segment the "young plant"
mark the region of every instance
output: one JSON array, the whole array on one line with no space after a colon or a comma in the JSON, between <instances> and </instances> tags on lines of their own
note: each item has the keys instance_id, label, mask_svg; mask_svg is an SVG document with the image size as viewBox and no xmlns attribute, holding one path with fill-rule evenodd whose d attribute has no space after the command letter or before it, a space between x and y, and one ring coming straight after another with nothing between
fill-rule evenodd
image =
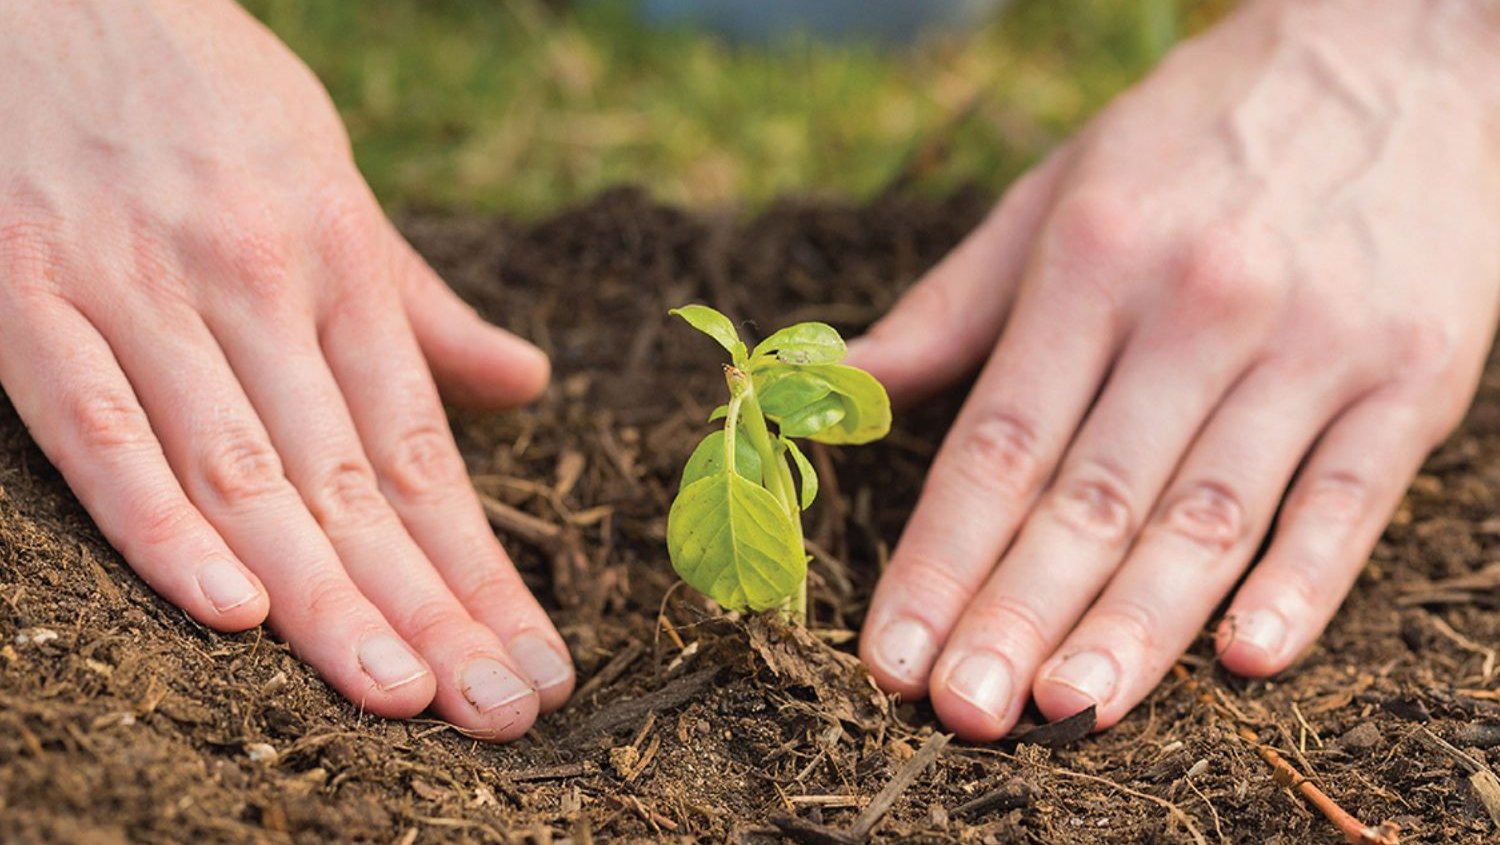
<instances>
[{"instance_id":1,"label":"young plant","mask_svg":"<svg viewBox=\"0 0 1500 845\"><path fill-rule=\"evenodd\" d=\"M749 351L729 318L707 306L690 305L670 311L726 348L732 360L724 368L730 401L714 410L709 421L723 420L723 428L707 435L688 458L667 522L667 548L675 570L687 583L728 609L763 610L780 606L792 617L805 622L807 557L804 551L800 514L813 503L818 491L817 474L795 440L801 438L831 444L860 444L879 439L890 430L891 412L886 390L870 373L842 364L846 344L833 327L817 322L800 323L777 331Z\"/></svg>"}]
</instances>

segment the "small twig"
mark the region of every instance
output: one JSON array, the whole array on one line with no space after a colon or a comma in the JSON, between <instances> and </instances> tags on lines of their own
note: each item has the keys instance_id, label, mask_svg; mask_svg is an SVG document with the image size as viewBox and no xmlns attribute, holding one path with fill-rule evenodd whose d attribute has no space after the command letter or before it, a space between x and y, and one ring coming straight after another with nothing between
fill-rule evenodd
<instances>
[{"instance_id":1,"label":"small twig","mask_svg":"<svg viewBox=\"0 0 1500 845\"><path fill-rule=\"evenodd\" d=\"M718 672L718 667L713 667L674 679L657 691L632 699L614 703L594 714L575 731L570 741L574 743L580 743L600 734L611 733L623 727L635 724L653 712L673 709L691 700L709 686Z\"/></svg>"},{"instance_id":2,"label":"small twig","mask_svg":"<svg viewBox=\"0 0 1500 845\"><path fill-rule=\"evenodd\" d=\"M948 734L935 733L927 739L919 750L905 762L883 789L875 797L858 818L849 832L856 841L864 841L895 802L925 769L939 757L951 738Z\"/></svg>"},{"instance_id":3,"label":"small twig","mask_svg":"<svg viewBox=\"0 0 1500 845\"><path fill-rule=\"evenodd\" d=\"M775 814L768 819L782 835L802 845L858 845L858 841L846 832L790 815Z\"/></svg>"},{"instance_id":4,"label":"small twig","mask_svg":"<svg viewBox=\"0 0 1500 845\"><path fill-rule=\"evenodd\" d=\"M955 817L976 816L996 811L1007 811L1028 805L1032 798L1030 785L1022 778L1013 778L1005 784L960 805L951 811L950 815Z\"/></svg>"},{"instance_id":5,"label":"small twig","mask_svg":"<svg viewBox=\"0 0 1500 845\"><path fill-rule=\"evenodd\" d=\"M659 734L651 736L651 740L637 765L623 779L628 783L633 783L646 769L651 763L658 752L661 744L661 738Z\"/></svg>"},{"instance_id":6,"label":"small twig","mask_svg":"<svg viewBox=\"0 0 1500 845\"><path fill-rule=\"evenodd\" d=\"M1273 771L1273 778L1285 788L1294 789L1342 832L1347 841L1356 845L1398 845L1400 828L1394 822L1386 821L1375 827L1366 826L1338 804L1311 781L1305 778L1271 746L1262 742L1258 734L1242 724L1234 726L1237 735L1252 746ZM1172 670L1188 691L1195 693L1200 702L1206 705L1211 713L1218 714L1216 697L1202 688L1182 664L1176 664Z\"/></svg>"},{"instance_id":7,"label":"small twig","mask_svg":"<svg viewBox=\"0 0 1500 845\"><path fill-rule=\"evenodd\" d=\"M542 550L551 557L553 581L553 594L560 604L569 608L577 603L580 594L579 583L588 577L590 565L574 532L522 511L482 492L475 491L488 520L493 528Z\"/></svg>"},{"instance_id":8,"label":"small twig","mask_svg":"<svg viewBox=\"0 0 1500 845\"><path fill-rule=\"evenodd\" d=\"M675 831L679 828L676 822L660 813L647 807L639 798L629 795L610 795L607 799L622 809L632 810L660 833L661 828L671 831Z\"/></svg>"},{"instance_id":9,"label":"small twig","mask_svg":"<svg viewBox=\"0 0 1500 845\"><path fill-rule=\"evenodd\" d=\"M571 702L585 701L602 687L612 682L620 676L638 659L645 653L645 646L638 642L633 641L613 657L604 667L585 682L572 697Z\"/></svg>"},{"instance_id":10,"label":"small twig","mask_svg":"<svg viewBox=\"0 0 1500 845\"><path fill-rule=\"evenodd\" d=\"M559 780L590 775L599 773L598 766L592 761L586 760L580 762L541 767L515 772L502 772L503 776L508 780L514 782L529 782L549 780Z\"/></svg>"},{"instance_id":11,"label":"small twig","mask_svg":"<svg viewBox=\"0 0 1500 845\"><path fill-rule=\"evenodd\" d=\"M1430 621L1435 629L1442 635L1460 647L1483 658L1481 669L1482 683L1488 683L1495 670L1497 655L1497 650L1483 646L1455 630L1444 620L1440 616L1432 615Z\"/></svg>"}]
</instances>

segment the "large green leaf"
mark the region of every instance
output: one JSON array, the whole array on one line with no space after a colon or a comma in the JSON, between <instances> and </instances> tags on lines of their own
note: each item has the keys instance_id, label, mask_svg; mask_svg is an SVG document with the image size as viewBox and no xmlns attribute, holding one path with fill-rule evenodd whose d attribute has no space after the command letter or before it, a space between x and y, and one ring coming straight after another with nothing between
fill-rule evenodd
<instances>
[{"instance_id":1,"label":"large green leaf","mask_svg":"<svg viewBox=\"0 0 1500 845\"><path fill-rule=\"evenodd\" d=\"M746 346L740 339L733 323L726 316L714 309L707 306L693 304L670 310L668 314L679 316L696 329L713 338L730 353L735 364L740 367L745 363L747 355Z\"/></svg>"},{"instance_id":2,"label":"large green leaf","mask_svg":"<svg viewBox=\"0 0 1500 845\"><path fill-rule=\"evenodd\" d=\"M795 365L818 364L834 364L842 361L846 353L846 345L836 330L826 324L818 322L803 322L786 327L773 333L756 346L752 354L752 359L774 352L781 361Z\"/></svg>"},{"instance_id":3,"label":"large green leaf","mask_svg":"<svg viewBox=\"0 0 1500 845\"><path fill-rule=\"evenodd\" d=\"M701 478L717 474L723 468L725 448L725 431L717 430L707 435L694 450L685 465L679 487L679 491ZM736 437L735 460L736 472L758 485L762 480L761 459L746 437Z\"/></svg>"},{"instance_id":4,"label":"large green leaf","mask_svg":"<svg viewBox=\"0 0 1500 845\"><path fill-rule=\"evenodd\" d=\"M697 480L680 491L669 512L667 524L667 546L674 568L685 582L729 609L763 610L776 606L795 592L806 576L806 559L796 539L798 533L791 517L768 491L736 473L723 472Z\"/></svg>"},{"instance_id":5,"label":"large green leaf","mask_svg":"<svg viewBox=\"0 0 1500 845\"><path fill-rule=\"evenodd\" d=\"M891 425L891 409L888 396L884 388L875 377L860 369L840 364L806 366L801 369L826 381L841 402L845 413L839 423L808 436L814 440L831 444L863 444L879 439L888 433Z\"/></svg>"},{"instance_id":6,"label":"large green leaf","mask_svg":"<svg viewBox=\"0 0 1500 845\"><path fill-rule=\"evenodd\" d=\"M760 408L775 419L791 414L827 396L833 390L828 383L818 376L803 372L799 369L787 366L777 368L755 383Z\"/></svg>"},{"instance_id":7,"label":"large green leaf","mask_svg":"<svg viewBox=\"0 0 1500 845\"><path fill-rule=\"evenodd\" d=\"M781 434L788 437L813 437L839 424L848 415L843 396L831 394L796 410L790 414L780 417L778 423Z\"/></svg>"}]
</instances>

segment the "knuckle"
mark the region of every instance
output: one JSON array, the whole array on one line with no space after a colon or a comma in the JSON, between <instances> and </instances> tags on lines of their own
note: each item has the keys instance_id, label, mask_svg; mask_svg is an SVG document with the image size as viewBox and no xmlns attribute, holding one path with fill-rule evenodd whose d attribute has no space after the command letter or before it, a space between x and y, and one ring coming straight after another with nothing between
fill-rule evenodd
<instances>
[{"instance_id":1,"label":"knuckle","mask_svg":"<svg viewBox=\"0 0 1500 845\"><path fill-rule=\"evenodd\" d=\"M314 246L324 264L344 281L360 284L369 274L369 268L374 264L380 230L367 202L339 193L321 204L311 227Z\"/></svg>"},{"instance_id":2,"label":"knuckle","mask_svg":"<svg viewBox=\"0 0 1500 845\"><path fill-rule=\"evenodd\" d=\"M221 502L232 507L263 497L279 489L286 481L280 459L265 437L242 427L233 427L211 439L205 448L201 461L202 478L208 489Z\"/></svg>"},{"instance_id":3,"label":"knuckle","mask_svg":"<svg viewBox=\"0 0 1500 845\"><path fill-rule=\"evenodd\" d=\"M72 406L72 420L85 460L94 460L93 452L139 447L151 443L152 437L149 422L139 404L133 397L123 392L105 389L97 392L87 392L76 399Z\"/></svg>"},{"instance_id":4,"label":"knuckle","mask_svg":"<svg viewBox=\"0 0 1500 845\"><path fill-rule=\"evenodd\" d=\"M1121 474L1101 463L1097 463L1061 481L1050 497L1051 512L1065 524L1080 534L1113 545L1119 545L1132 537L1136 524L1136 510L1131 503L1131 493Z\"/></svg>"},{"instance_id":5,"label":"knuckle","mask_svg":"<svg viewBox=\"0 0 1500 845\"><path fill-rule=\"evenodd\" d=\"M225 220L210 231L209 252L214 262L227 270L228 276L236 281L242 294L253 302L261 305L282 306L294 295L291 250L287 238L273 226L254 219L252 215L242 215Z\"/></svg>"},{"instance_id":6,"label":"knuckle","mask_svg":"<svg viewBox=\"0 0 1500 845\"><path fill-rule=\"evenodd\" d=\"M1247 313L1259 313L1275 305L1282 292L1272 273L1259 271L1254 265L1250 254L1252 247L1250 240L1232 227L1198 234L1187 248L1177 281L1177 295L1186 306L1205 317L1243 316Z\"/></svg>"},{"instance_id":7,"label":"knuckle","mask_svg":"<svg viewBox=\"0 0 1500 845\"><path fill-rule=\"evenodd\" d=\"M1091 614L1093 620L1103 630L1109 631L1112 639L1125 641L1134 645L1140 654L1153 654L1159 637L1158 632L1163 629L1160 612L1136 600L1123 598L1114 598L1100 603Z\"/></svg>"},{"instance_id":8,"label":"knuckle","mask_svg":"<svg viewBox=\"0 0 1500 845\"><path fill-rule=\"evenodd\" d=\"M58 224L41 215L27 211L0 209L0 277L11 279L46 278L55 262L55 248L60 236Z\"/></svg>"},{"instance_id":9,"label":"knuckle","mask_svg":"<svg viewBox=\"0 0 1500 845\"><path fill-rule=\"evenodd\" d=\"M939 555L922 548L905 547L898 550L898 558L886 575L897 588L895 592L909 602L915 598L927 606L960 608L968 602L974 591L975 583L963 577Z\"/></svg>"},{"instance_id":10,"label":"knuckle","mask_svg":"<svg viewBox=\"0 0 1500 845\"><path fill-rule=\"evenodd\" d=\"M1161 528L1186 539L1216 554L1227 553L1245 538L1247 529L1241 498L1228 486L1214 481L1202 481L1193 484L1184 492L1174 498L1165 510L1160 521Z\"/></svg>"},{"instance_id":11,"label":"knuckle","mask_svg":"<svg viewBox=\"0 0 1500 845\"><path fill-rule=\"evenodd\" d=\"M1073 193L1060 201L1048 223L1045 242L1048 250L1068 262L1109 263L1131 255L1141 248L1141 216L1137 207L1119 192L1096 190Z\"/></svg>"},{"instance_id":12,"label":"knuckle","mask_svg":"<svg viewBox=\"0 0 1500 845\"><path fill-rule=\"evenodd\" d=\"M1006 594L994 596L982 596L976 599L971 612L975 613L987 629L1001 633L1009 642L1041 655L1051 649L1055 636L1050 633L1044 614L1030 602L1017 596Z\"/></svg>"},{"instance_id":13,"label":"knuckle","mask_svg":"<svg viewBox=\"0 0 1500 845\"><path fill-rule=\"evenodd\" d=\"M512 598L517 592L518 580L509 576L497 565L483 565L460 586L455 587L455 593L460 602L467 607L479 608L484 607L512 607Z\"/></svg>"},{"instance_id":14,"label":"knuckle","mask_svg":"<svg viewBox=\"0 0 1500 845\"><path fill-rule=\"evenodd\" d=\"M951 452L948 464L978 490L999 494L1016 501L1028 499L1040 484L1041 463L1035 428L1020 415L1003 409L993 409L984 412L957 437L956 448Z\"/></svg>"},{"instance_id":15,"label":"knuckle","mask_svg":"<svg viewBox=\"0 0 1500 845\"><path fill-rule=\"evenodd\" d=\"M386 476L399 494L410 501L421 501L439 496L461 483L465 471L445 427L431 421L406 430L396 439L384 470Z\"/></svg>"},{"instance_id":16,"label":"knuckle","mask_svg":"<svg viewBox=\"0 0 1500 845\"><path fill-rule=\"evenodd\" d=\"M435 598L426 598L416 603L402 614L400 628L403 638L413 643L422 643L457 639L451 634L468 619L451 601Z\"/></svg>"},{"instance_id":17,"label":"knuckle","mask_svg":"<svg viewBox=\"0 0 1500 845\"><path fill-rule=\"evenodd\" d=\"M343 579L329 575L311 579L296 591L301 609L306 617L313 620L346 620L360 615L358 595L350 583Z\"/></svg>"},{"instance_id":18,"label":"knuckle","mask_svg":"<svg viewBox=\"0 0 1500 845\"><path fill-rule=\"evenodd\" d=\"M309 508L317 521L326 528L343 524L366 524L382 515L385 505L372 470L363 460L344 460L327 469L313 485L308 497Z\"/></svg>"},{"instance_id":19,"label":"knuckle","mask_svg":"<svg viewBox=\"0 0 1500 845\"><path fill-rule=\"evenodd\" d=\"M1460 343L1455 332L1447 326L1436 321L1411 318L1397 320L1393 326L1391 347L1397 356L1398 373L1423 381L1444 380L1455 373Z\"/></svg>"},{"instance_id":20,"label":"knuckle","mask_svg":"<svg viewBox=\"0 0 1500 845\"><path fill-rule=\"evenodd\" d=\"M178 544L193 533L199 520L196 510L186 501L178 499L143 504L138 507L136 516L133 522L135 530L135 542L147 548L169 547Z\"/></svg>"},{"instance_id":21,"label":"knuckle","mask_svg":"<svg viewBox=\"0 0 1500 845\"><path fill-rule=\"evenodd\" d=\"M182 301L186 294L186 283L171 257L171 250L164 235L154 228L139 221L132 221L127 242L131 265L129 271L132 285L156 303L170 303Z\"/></svg>"},{"instance_id":22,"label":"knuckle","mask_svg":"<svg viewBox=\"0 0 1500 845\"><path fill-rule=\"evenodd\" d=\"M1298 488L1292 501L1288 504L1300 518L1312 519L1321 524L1352 526L1365 516L1371 493L1369 484L1357 474L1346 470L1337 470L1308 477Z\"/></svg>"}]
</instances>

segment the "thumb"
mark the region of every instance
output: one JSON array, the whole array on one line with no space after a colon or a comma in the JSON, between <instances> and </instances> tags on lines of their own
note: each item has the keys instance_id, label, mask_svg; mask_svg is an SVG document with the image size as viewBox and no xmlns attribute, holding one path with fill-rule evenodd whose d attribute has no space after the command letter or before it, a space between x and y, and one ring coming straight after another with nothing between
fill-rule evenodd
<instances>
[{"instance_id":1,"label":"thumb","mask_svg":"<svg viewBox=\"0 0 1500 845\"><path fill-rule=\"evenodd\" d=\"M545 389L550 377L550 362L546 354L532 344L485 321L474 309L460 299L415 251L401 239L402 296L409 321L444 399L460 406L484 409L511 408L537 399Z\"/></svg>"},{"instance_id":2,"label":"thumb","mask_svg":"<svg viewBox=\"0 0 1500 845\"><path fill-rule=\"evenodd\" d=\"M1034 241L1067 165L1066 147L1018 180L974 231L899 299L896 305L865 334L849 343L848 363L870 371L885 385L895 403L909 402L958 380L978 365L995 345L1023 274Z\"/></svg>"}]
</instances>

